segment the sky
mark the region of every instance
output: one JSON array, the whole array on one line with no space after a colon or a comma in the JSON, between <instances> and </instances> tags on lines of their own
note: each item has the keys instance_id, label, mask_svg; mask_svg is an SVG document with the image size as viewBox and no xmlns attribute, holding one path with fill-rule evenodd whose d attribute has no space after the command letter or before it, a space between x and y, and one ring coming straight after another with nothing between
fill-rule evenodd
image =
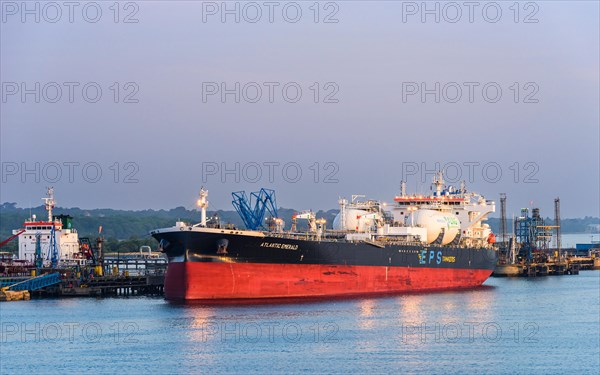
<instances>
[{"instance_id":1,"label":"sky","mask_svg":"<svg viewBox=\"0 0 600 375\"><path fill-rule=\"evenodd\" d=\"M201 185L209 189L209 209L231 209L231 191L275 189L279 207L316 210L336 208L339 197L360 194L390 203L399 192L400 180L406 180L408 193L428 193L434 170L443 169L454 186L465 180L468 188L498 202L500 193L507 193L509 216L521 207L540 206L543 216L553 216L553 199L560 196L562 217L600 216L599 5L596 1L476 2L470 7L458 2L339 1L335 2L211 2L191 1L75 2L71 8L59 3L1 1L0 70L2 84L0 141L2 168L0 202L16 202L20 207L39 206L48 186L54 186L58 206L87 208L154 209L194 206Z\"/></svg>"}]
</instances>

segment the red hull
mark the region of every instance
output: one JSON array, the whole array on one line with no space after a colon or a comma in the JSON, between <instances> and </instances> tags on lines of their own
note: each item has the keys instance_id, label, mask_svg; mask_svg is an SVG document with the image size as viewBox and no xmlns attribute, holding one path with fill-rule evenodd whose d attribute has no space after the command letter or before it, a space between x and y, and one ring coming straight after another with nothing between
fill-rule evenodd
<instances>
[{"instance_id":1,"label":"red hull","mask_svg":"<svg viewBox=\"0 0 600 375\"><path fill-rule=\"evenodd\" d=\"M195 300L216 301L282 298L295 298L381 294L479 287L491 274L493 270L479 269L423 268L367 266L318 265L237 263L191 262L175 262L169 264L165 281L165 297L171 300Z\"/></svg>"}]
</instances>

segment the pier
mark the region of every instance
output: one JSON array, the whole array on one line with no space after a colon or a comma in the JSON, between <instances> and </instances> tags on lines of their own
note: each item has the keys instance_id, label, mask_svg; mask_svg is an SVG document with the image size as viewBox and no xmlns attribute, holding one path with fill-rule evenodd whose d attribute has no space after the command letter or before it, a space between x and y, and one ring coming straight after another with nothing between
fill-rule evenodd
<instances>
[{"instance_id":1,"label":"pier","mask_svg":"<svg viewBox=\"0 0 600 375\"><path fill-rule=\"evenodd\" d=\"M32 295L41 297L48 296L78 297L91 296L117 296L152 295L162 295L164 284L164 274L153 274L151 275L135 275L101 276L86 280L82 280L75 278L68 278L63 280L60 284L53 288L48 288L37 292L33 292Z\"/></svg>"},{"instance_id":2,"label":"pier","mask_svg":"<svg viewBox=\"0 0 600 375\"><path fill-rule=\"evenodd\" d=\"M23 299L49 297L84 297L158 295L163 295L164 279L164 272L141 275L131 275L125 274L88 277L83 278L70 274L62 277L50 285L34 288L30 286L37 277L21 278L0 278L0 285L6 285L0 292L0 301L16 300L17 294L25 296L26 293L28 298L18 298ZM58 274L54 273L40 277L45 277ZM14 280L18 282L13 284Z\"/></svg>"},{"instance_id":3,"label":"pier","mask_svg":"<svg viewBox=\"0 0 600 375\"><path fill-rule=\"evenodd\" d=\"M107 256L102 266L80 266L65 268L31 268L0 278L0 301L27 300L31 298L60 297L89 297L120 296L163 295L164 277L167 265L166 259L162 257L153 257L125 256L113 257Z\"/></svg>"},{"instance_id":4,"label":"pier","mask_svg":"<svg viewBox=\"0 0 600 375\"><path fill-rule=\"evenodd\" d=\"M565 261L561 262L549 262L537 263L515 264L499 264L495 269L492 276L501 277L531 277L555 275L578 275L581 268L581 264L574 262Z\"/></svg>"},{"instance_id":5,"label":"pier","mask_svg":"<svg viewBox=\"0 0 600 375\"><path fill-rule=\"evenodd\" d=\"M501 241L496 244L498 251L498 263L492 276L533 277L553 275L578 275L580 270L600 269L600 250L589 248L587 256L580 257L576 249L565 249L561 247L560 198L555 198L554 203L554 225L548 225L545 220L540 214L539 208L533 208L530 216L529 208L523 208L519 217L514 218L513 236L507 236L506 215L506 194L501 194L500 202L501 206ZM555 241L555 247L549 247L553 237Z\"/></svg>"}]
</instances>

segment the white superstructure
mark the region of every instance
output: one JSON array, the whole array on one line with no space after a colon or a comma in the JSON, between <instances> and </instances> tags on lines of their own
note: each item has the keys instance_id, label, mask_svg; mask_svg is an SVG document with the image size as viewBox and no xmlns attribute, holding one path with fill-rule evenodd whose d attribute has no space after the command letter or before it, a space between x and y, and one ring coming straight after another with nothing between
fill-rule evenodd
<instances>
[{"instance_id":1,"label":"white superstructure","mask_svg":"<svg viewBox=\"0 0 600 375\"><path fill-rule=\"evenodd\" d=\"M41 255L44 265L50 264L53 254L52 236L54 231L57 261L62 262L69 261L77 258L79 254L79 238L76 230L71 227L71 218L65 215L53 216L52 211L55 205L53 188L48 188L47 197L43 198L48 214L47 220L38 220L34 214L23 223L23 229L13 230L13 235L21 232L18 237L18 259L36 262L36 255L37 239L39 235Z\"/></svg>"},{"instance_id":2,"label":"white superstructure","mask_svg":"<svg viewBox=\"0 0 600 375\"><path fill-rule=\"evenodd\" d=\"M400 194L394 198L395 204L387 205L371 200L360 201L361 196L355 195L350 203L344 199L340 199L340 212L334 220L333 230L348 231L351 238L360 237L370 238L381 237L400 237L407 240L414 240L429 244L435 243L440 245L477 247L490 245L495 239L488 224L484 223L490 213L495 212L495 203L476 193L467 191L463 182L458 190L452 186L445 186L442 174L440 171L433 179L432 194L428 196L420 195L407 195L404 181L401 185Z\"/></svg>"}]
</instances>

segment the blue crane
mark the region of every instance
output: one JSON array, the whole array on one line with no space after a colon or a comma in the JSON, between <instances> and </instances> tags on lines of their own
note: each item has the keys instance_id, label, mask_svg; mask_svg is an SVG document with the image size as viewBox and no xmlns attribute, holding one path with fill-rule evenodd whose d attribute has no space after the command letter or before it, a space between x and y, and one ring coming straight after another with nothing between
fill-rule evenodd
<instances>
[{"instance_id":1,"label":"blue crane","mask_svg":"<svg viewBox=\"0 0 600 375\"><path fill-rule=\"evenodd\" d=\"M268 189L262 188L257 192L251 192L249 199L245 191L233 192L232 195L233 199L232 203L238 213L243 221L247 229L252 230L256 230L264 227L263 223L267 210L271 216L275 218L278 217L276 204L275 191Z\"/></svg>"}]
</instances>

